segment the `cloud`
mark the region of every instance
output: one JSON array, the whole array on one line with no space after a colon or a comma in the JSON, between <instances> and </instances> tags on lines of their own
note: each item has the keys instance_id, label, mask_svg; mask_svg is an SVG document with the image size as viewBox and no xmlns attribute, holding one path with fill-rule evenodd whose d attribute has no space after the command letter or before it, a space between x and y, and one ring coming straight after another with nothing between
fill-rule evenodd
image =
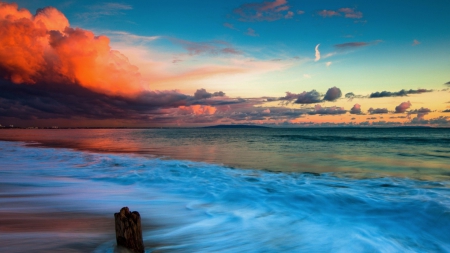
<instances>
[{"instance_id":1,"label":"cloud","mask_svg":"<svg viewBox=\"0 0 450 253\"><path fill-rule=\"evenodd\" d=\"M266 124L277 124L286 121L288 121L299 118L303 115L307 114L307 110L301 109L295 109L283 107L261 107L246 106L239 108L233 108L230 110L215 113L223 119L221 120L227 119L232 122L247 123L255 123L255 120L261 124L263 122Z\"/></svg>"},{"instance_id":2,"label":"cloud","mask_svg":"<svg viewBox=\"0 0 450 253\"><path fill-rule=\"evenodd\" d=\"M235 28L233 24L228 23L224 23L223 26L233 30L239 31L239 29Z\"/></svg>"},{"instance_id":3,"label":"cloud","mask_svg":"<svg viewBox=\"0 0 450 253\"><path fill-rule=\"evenodd\" d=\"M445 85L449 85L450 87L450 81L446 83L445 84Z\"/></svg>"},{"instance_id":4,"label":"cloud","mask_svg":"<svg viewBox=\"0 0 450 253\"><path fill-rule=\"evenodd\" d=\"M104 34L109 36L108 37L115 41L120 41L129 44L139 44L151 42L163 38L160 36L143 36L137 35L122 31L105 31Z\"/></svg>"},{"instance_id":5,"label":"cloud","mask_svg":"<svg viewBox=\"0 0 450 253\"><path fill-rule=\"evenodd\" d=\"M202 88L203 89L199 89L195 92L194 97L196 99L205 99L218 96L221 97L225 96L225 92L224 94L222 91L211 93L207 92L206 90Z\"/></svg>"},{"instance_id":6,"label":"cloud","mask_svg":"<svg viewBox=\"0 0 450 253\"><path fill-rule=\"evenodd\" d=\"M421 42L415 39L414 38L412 45L413 46L417 46L417 45L421 44Z\"/></svg>"},{"instance_id":7,"label":"cloud","mask_svg":"<svg viewBox=\"0 0 450 253\"><path fill-rule=\"evenodd\" d=\"M421 107L420 109L412 110L411 109L408 113L408 115L417 114L416 118L415 118L410 122L415 123L422 123L424 124L428 122L423 122L424 120L424 116L425 116L432 111L431 110L427 108Z\"/></svg>"},{"instance_id":8,"label":"cloud","mask_svg":"<svg viewBox=\"0 0 450 253\"><path fill-rule=\"evenodd\" d=\"M291 19L294 15L295 14L291 11L288 11L286 15L283 17L286 19Z\"/></svg>"},{"instance_id":9,"label":"cloud","mask_svg":"<svg viewBox=\"0 0 450 253\"><path fill-rule=\"evenodd\" d=\"M321 57L319 49L320 44L317 44L315 48L315 61L319 61Z\"/></svg>"},{"instance_id":10,"label":"cloud","mask_svg":"<svg viewBox=\"0 0 450 253\"><path fill-rule=\"evenodd\" d=\"M243 53L236 49L229 43L224 41L219 40L207 42L196 42L190 41L169 37L168 38L172 43L177 44L181 46L187 50L189 55L193 56L196 55L206 54L217 55L223 54L240 55Z\"/></svg>"},{"instance_id":11,"label":"cloud","mask_svg":"<svg viewBox=\"0 0 450 253\"><path fill-rule=\"evenodd\" d=\"M37 83L33 85L16 84L4 80L0 82L0 120L13 118L23 120L31 120L35 125L42 120L51 119L62 119L71 120L73 125L80 125L80 119L91 121L100 120L121 120L148 125L159 124L172 124L177 121L181 123L212 123L221 119L241 108L252 108L257 104L262 103L263 99L235 99L223 97L223 92L208 93L213 97L201 99L182 94L176 91L145 91L134 97L128 97L117 95L109 95L93 91L75 84L69 84L59 85L43 83ZM206 95L201 90L197 95ZM273 118L279 117L274 113ZM229 111L223 108L230 108ZM284 118L287 116L279 116Z\"/></svg>"},{"instance_id":12,"label":"cloud","mask_svg":"<svg viewBox=\"0 0 450 253\"><path fill-rule=\"evenodd\" d=\"M325 18L326 17L335 17L342 16L342 15L346 18L356 19L360 19L363 17L363 13L359 11L357 11L353 8L341 8L336 11L332 10L324 10L317 12L317 14Z\"/></svg>"},{"instance_id":13,"label":"cloud","mask_svg":"<svg viewBox=\"0 0 450 253\"><path fill-rule=\"evenodd\" d=\"M422 107L419 109L411 110L407 113L410 114L427 114L431 112L431 110L427 108Z\"/></svg>"},{"instance_id":14,"label":"cloud","mask_svg":"<svg viewBox=\"0 0 450 253\"><path fill-rule=\"evenodd\" d=\"M325 18L326 17L341 16L341 14L339 12L331 10L323 10L318 12L317 13L317 14Z\"/></svg>"},{"instance_id":15,"label":"cloud","mask_svg":"<svg viewBox=\"0 0 450 253\"><path fill-rule=\"evenodd\" d=\"M347 50L356 48L365 47L371 45L376 45L382 42L381 40L375 40L377 41L367 42L351 42L339 44L334 45L334 47L340 50Z\"/></svg>"},{"instance_id":16,"label":"cloud","mask_svg":"<svg viewBox=\"0 0 450 253\"><path fill-rule=\"evenodd\" d=\"M370 43L364 42L350 42L348 43L339 44L333 45L337 48L340 49L344 49L353 48L362 47L370 45Z\"/></svg>"},{"instance_id":17,"label":"cloud","mask_svg":"<svg viewBox=\"0 0 450 253\"><path fill-rule=\"evenodd\" d=\"M450 113L450 109L446 109L446 110L441 111L444 113Z\"/></svg>"},{"instance_id":18,"label":"cloud","mask_svg":"<svg viewBox=\"0 0 450 253\"><path fill-rule=\"evenodd\" d=\"M308 74L303 74L303 77L308 79L312 78L312 76Z\"/></svg>"},{"instance_id":19,"label":"cloud","mask_svg":"<svg viewBox=\"0 0 450 253\"><path fill-rule=\"evenodd\" d=\"M441 117L431 119L427 122L432 125L445 126L450 126L450 119L449 121L448 117L440 116Z\"/></svg>"},{"instance_id":20,"label":"cloud","mask_svg":"<svg viewBox=\"0 0 450 253\"><path fill-rule=\"evenodd\" d=\"M110 95L94 91L75 84L37 83L32 85L20 84L14 84L8 81L2 80L0 83L1 94L0 92L0 115L3 117L11 117L23 119L72 119L76 118L97 119L117 119L140 120L146 120L159 109L164 108L173 108L183 105L187 105L192 98L186 95L173 91L147 91L141 92L137 97L129 97L118 95Z\"/></svg>"},{"instance_id":21,"label":"cloud","mask_svg":"<svg viewBox=\"0 0 450 253\"><path fill-rule=\"evenodd\" d=\"M201 115L206 114L210 115L215 114L215 113L217 110L218 109L212 106L198 105L192 105L190 106L180 106L179 109L182 113L192 114L197 115Z\"/></svg>"},{"instance_id":22,"label":"cloud","mask_svg":"<svg viewBox=\"0 0 450 253\"><path fill-rule=\"evenodd\" d=\"M327 101L334 101L341 97L342 95L342 93L340 89L336 87L329 88L325 95L323 99Z\"/></svg>"},{"instance_id":23,"label":"cloud","mask_svg":"<svg viewBox=\"0 0 450 253\"><path fill-rule=\"evenodd\" d=\"M244 4L234 10L233 13L238 16L238 20L243 22L268 21L273 21L285 18L290 18L295 14L291 11L289 11L290 7L287 4L287 0L276 0L272 2L267 1L260 3L250 3Z\"/></svg>"},{"instance_id":24,"label":"cloud","mask_svg":"<svg viewBox=\"0 0 450 253\"><path fill-rule=\"evenodd\" d=\"M309 104L322 102L321 96L320 93L315 90L313 90L308 92L304 91L303 93L295 94L297 93L286 92L286 96L279 98L279 100L284 101L282 100L291 101L295 100L294 103L301 104Z\"/></svg>"},{"instance_id":25,"label":"cloud","mask_svg":"<svg viewBox=\"0 0 450 253\"><path fill-rule=\"evenodd\" d=\"M350 92L345 94L345 98L352 99L356 96L355 95L353 92Z\"/></svg>"},{"instance_id":26,"label":"cloud","mask_svg":"<svg viewBox=\"0 0 450 253\"><path fill-rule=\"evenodd\" d=\"M350 113L353 114L362 114L361 109L361 105L357 104L356 104L351 108Z\"/></svg>"},{"instance_id":27,"label":"cloud","mask_svg":"<svg viewBox=\"0 0 450 253\"><path fill-rule=\"evenodd\" d=\"M6 78L17 84L22 83L34 84L39 82L58 83L76 83L87 88L109 94L121 94L132 95L147 89L147 84L142 80L138 68L130 63L126 57L119 52L110 49L109 40L106 36L95 36L92 32L78 28L71 28L64 14L52 7L48 7L38 10L35 16L25 9L18 10L17 5L2 3L0 7L0 35L0 58L5 60L0 61L0 73Z\"/></svg>"},{"instance_id":28,"label":"cloud","mask_svg":"<svg viewBox=\"0 0 450 253\"><path fill-rule=\"evenodd\" d=\"M431 92L434 90L429 90L423 89L411 90L413 89L407 90L404 89L397 92L381 91L383 92L375 92L370 94L369 98L374 98L389 97L406 96L410 94L419 94L427 92Z\"/></svg>"},{"instance_id":29,"label":"cloud","mask_svg":"<svg viewBox=\"0 0 450 253\"><path fill-rule=\"evenodd\" d=\"M302 15L305 14L305 11L301 10L298 10L297 13L298 15Z\"/></svg>"},{"instance_id":30,"label":"cloud","mask_svg":"<svg viewBox=\"0 0 450 253\"><path fill-rule=\"evenodd\" d=\"M411 104L409 100L408 102L403 102L399 105L395 107L395 113L402 113L406 112L406 110L410 108L412 104Z\"/></svg>"},{"instance_id":31,"label":"cloud","mask_svg":"<svg viewBox=\"0 0 450 253\"><path fill-rule=\"evenodd\" d=\"M367 111L371 114L384 114L388 113L388 112L387 108L377 108L375 109L371 108Z\"/></svg>"},{"instance_id":32,"label":"cloud","mask_svg":"<svg viewBox=\"0 0 450 253\"><path fill-rule=\"evenodd\" d=\"M345 98L349 99L347 100L350 101L351 101L355 98L361 98L365 97L360 95L356 95L352 92L347 93L345 94Z\"/></svg>"},{"instance_id":33,"label":"cloud","mask_svg":"<svg viewBox=\"0 0 450 253\"><path fill-rule=\"evenodd\" d=\"M341 8L337 11L343 13L345 16L345 18L359 19L363 17L363 16L362 12L358 11L354 11L356 10L353 8Z\"/></svg>"},{"instance_id":34,"label":"cloud","mask_svg":"<svg viewBox=\"0 0 450 253\"><path fill-rule=\"evenodd\" d=\"M304 91L304 92L298 94L289 92L286 92L286 96L280 98L277 100L284 101L291 101L295 100L294 103L299 104L306 104L319 103L325 101L334 101L342 96L342 93L340 89L336 87L331 87L327 92L323 98L321 94L315 90L310 91L308 92Z\"/></svg>"},{"instance_id":35,"label":"cloud","mask_svg":"<svg viewBox=\"0 0 450 253\"><path fill-rule=\"evenodd\" d=\"M322 107L321 105L317 104L315 107L314 111L310 112L308 112L308 114L313 115L339 115L347 113L348 112L341 107L332 106L334 107Z\"/></svg>"},{"instance_id":36,"label":"cloud","mask_svg":"<svg viewBox=\"0 0 450 253\"><path fill-rule=\"evenodd\" d=\"M306 104L317 103L322 101L320 94L315 90L313 90L309 92L304 91L303 93L297 94L297 98L295 102L293 103L300 104Z\"/></svg>"},{"instance_id":37,"label":"cloud","mask_svg":"<svg viewBox=\"0 0 450 253\"><path fill-rule=\"evenodd\" d=\"M330 61L328 62L326 62L326 66L328 67L332 65L332 62Z\"/></svg>"},{"instance_id":38,"label":"cloud","mask_svg":"<svg viewBox=\"0 0 450 253\"><path fill-rule=\"evenodd\" d=\"M260 35L256 33L254 29L250 28L248 28L246 33L245 33L246 35L256 37Z\"/></svg>"},{"instance_id":39,"label":"cloud","mask_svg":"<svg viewBox=\"0 0 450 253\"><path fill-rule=\"evenodd\" d=\"M290 101L298 98L298 94L293 93L289 92L286 92L286 96L279 99L282 100L286 100Z\"/></svg>"}]
</instances>

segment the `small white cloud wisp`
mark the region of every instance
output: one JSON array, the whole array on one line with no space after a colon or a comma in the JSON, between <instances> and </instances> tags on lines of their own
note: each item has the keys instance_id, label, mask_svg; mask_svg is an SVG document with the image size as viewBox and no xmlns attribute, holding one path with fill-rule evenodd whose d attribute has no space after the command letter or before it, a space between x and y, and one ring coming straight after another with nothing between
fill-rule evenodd
<instances>
[{"instance_id":1,"label":"small white cloud wisp","mask_svg":"<svg viewBox=\"0 0 450 253\"><path fill-rule=\"evenodd\" d=\"M319 61L321 57L319 49L320 44L317 44L315 48L315 61Z\"/></svg>"}]
</instances>

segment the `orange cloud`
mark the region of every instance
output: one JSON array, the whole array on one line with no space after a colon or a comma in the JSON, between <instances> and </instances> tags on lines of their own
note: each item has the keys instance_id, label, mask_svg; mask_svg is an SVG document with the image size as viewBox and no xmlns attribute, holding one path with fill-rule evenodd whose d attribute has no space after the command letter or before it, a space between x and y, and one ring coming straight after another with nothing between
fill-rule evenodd
<instances>
[{"instance_id":1,"label":"orange cloud","mask_svg":"<svg viewBox=\"0 0 450 253\"><path fill-rule=\"evenodd\" d=\"M203 115L205 114L210 115L215 114L215 113L217 110L218 109L212 106L202 105L192 105L190 106L180 106L179 109L183 112L190 114L199 115Z\"/></svg>"},{"instance_id":2,"label":"orange cloud","mask_svg":"<svg viewBox=\"0 0 450 253\"><path fill-rule=\"evenodd\" d=\"M50 82L55 83L70 82L75 83L92 90L108 94L132 95L145 90L145 85L142 81L137 67L129 63L128 59L117 51L111 50L107 36L95 36L92 32L77 28L71 28L67 19L61 12L52 7L41 8L34 16L27 10L18 8L17 4L0 3L0 59L0 75L16 83L24 83L33 84L39 82Z\"/></svg>"}]
</instances>

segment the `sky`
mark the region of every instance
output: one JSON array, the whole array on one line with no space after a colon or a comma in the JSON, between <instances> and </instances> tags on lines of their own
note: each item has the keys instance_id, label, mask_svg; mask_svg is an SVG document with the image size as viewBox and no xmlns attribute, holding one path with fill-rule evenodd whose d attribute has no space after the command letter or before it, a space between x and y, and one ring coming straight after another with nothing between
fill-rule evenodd
<instances>
[{"instance_id":1,"label":"sky","mask_svg":"<svg viewBox=\"0 0 450 253\"><path fill-rule=\"evenodd\" d=\"M450 127L450 14L450 4L445 0L375 1L344 1L242 0L218 1L182 0L108 2L91 0L85 1L20 0L14 2L0 1L0 125L76 127L80 126L117 127L185 127L224 124L255 124L279 127L332 126L393 126L416 125Z\"/></svg>"}]
</instances>

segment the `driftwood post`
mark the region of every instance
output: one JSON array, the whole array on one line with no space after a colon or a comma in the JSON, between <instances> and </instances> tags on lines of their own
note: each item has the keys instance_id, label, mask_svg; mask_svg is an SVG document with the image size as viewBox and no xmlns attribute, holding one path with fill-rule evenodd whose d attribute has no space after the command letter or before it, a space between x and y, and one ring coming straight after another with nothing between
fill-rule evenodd
<instances>
[{"instance_id":1,"label":"driftwood post","mask_svg":"<svg viewBox=\"0 0 450 253\"><path fill-rule=\"evenodd\" d=\"M128 207L123 207L119 213L114 213L115 221L115 228L117 245L125 247L138 253L144 253L144 248L142 236L142 232L140 214L136 211L130 212Z\"/></svg>"}]
</instances>

